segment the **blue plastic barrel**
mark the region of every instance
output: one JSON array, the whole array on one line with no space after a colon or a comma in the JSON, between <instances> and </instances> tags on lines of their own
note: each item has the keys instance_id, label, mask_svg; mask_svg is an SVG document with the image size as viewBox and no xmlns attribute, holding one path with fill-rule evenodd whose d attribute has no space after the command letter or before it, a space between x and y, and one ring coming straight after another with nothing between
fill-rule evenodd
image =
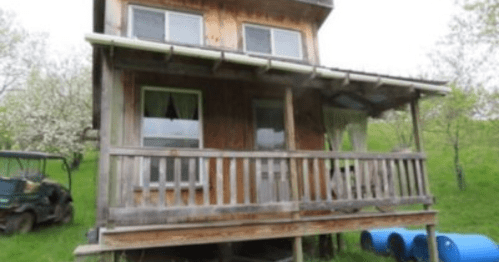
<instances>
[{"instance_id":1,"label":"blue plastic barrel","mask_svg":"<svg viewBox=\"0 0 499 262\"><path fill-rule=\"evenodd\" d=\"M390 251L388 243L388 239L389 235L395 232L403 232L408 230L401 228L388 228L384 229L376 229L368 231L363 231L361 234L361 245L362 249L373 252L380 255L390 255Z\"/></svg>"},{"instance_id":2,"label":"blue plastic barrel","mask_svg":"<svg viewBox=\"0 0 499 262\"><path fill-rule=\"evenodd\" d=\"M414 239L417 235L425 234L426 231L422 230L415 230L411 231L407 231L397 232L390 234L388 238L389 248L392 254L398 262L404 262L409 261L413 259L413 255Z\"/></svg>"},{"instance_id":3,"label":"blue plastic barrel","mask_svg":"<svg viewBox=\"0 0 499 262\"><path fill-rule=\"evenodd\" d=\"M481 235L471 235L449 234L437 235L437 241L440 261L445 262L495 262L499 261L499 248L495 243L486 237Z\"/></svg>"},{"instance_id":4,"label":"blue plastic barrel","mask_svg":"<svg viewBox=\"0 0 499 262\"><path fill-rule=\"evenodd\" d=\"M429 255L427 242L427 238L426 234L422 234L415 236L413 240L412 256L415 260L419 262L428 262L429 260Z\"/></svg>"}]
</instances>

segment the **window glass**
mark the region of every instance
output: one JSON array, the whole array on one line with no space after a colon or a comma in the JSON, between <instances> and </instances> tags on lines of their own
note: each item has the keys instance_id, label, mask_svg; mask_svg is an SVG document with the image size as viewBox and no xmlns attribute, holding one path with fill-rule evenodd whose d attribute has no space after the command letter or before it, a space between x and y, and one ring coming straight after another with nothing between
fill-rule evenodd
<instances>
[{"instance_id":1,"label":"window glass","mask_svg":"<svg viewBox=\"0 0 499 262\"><path fill-rule=\"evenodd\" d=\"M165 18L163 12L158 12L136 8L133 11L133 30L132 35L138 38L148 39L151 40L164 41L165 37Z\"/></svg>"},{"instance_id":2,"label":"window glass","mask_svg":"<svg viewBox=\"0 0 499 262\"><path fill-rule=\"evenodd\" d=\"M283 110L282 106L278 106L274 105L270 106L263 104L255 103L256 125L256 146L258 150L281 150L285 149L285 143L284 120Z\"/></svg>"},{"instance_id":3,"label":"window glass","mask_svg":"<svg viewBox=\"0 0 499 262\"><path fill-rule=\"evenodd\" d=\"M245 32L246 50L251 52L255 52L267 54L272 54L271 45L271 34L270 29L253 27L249 26L245 26Z\"/></svg>"},{"instance_id":4,"label":"window glass","mask_svg":"<svg viewBox=\"0 0 499 262\"><path fill-rule=\"evenodd\" d=\"M150 90L144 90L143 138L143 146L148 147L169 147L196 148L200 148L200 123L198 113L198 103L199 99L198 94L184 93ZM159 182L159 158L151 158L151 173L150 182ZM173 158L167 158L166 167L166 182L173 182L174 176L174 162ZM189 159L181 159L181 182L188 182L188 171ZM199 181L198 161L196 161L196 181Z\"/></svg>"},{"instance_id":5,"label":"window glass","mask_svg":"<svg viewBox=\"0 0 499 262\"><path fill-rule=\"evenodd\" d=\"M169 13L169 40L171 41L188 44L201 44L200 34L201 32L201 21L200 17L195 16L178 14L174 13Z\"/></svg>"},{"instance_id":6,"label":"window glass","mask_svg":"<svg viewBox=\"0 0 499 262\"><path fill-rule=\"evenodd\" d=\"M273 37L274 36L275 55L284 56L289 57L300 58L300 52L299 47L300 49L299 34L295 32L274 29Z\"/></svg>"}]
</instances>

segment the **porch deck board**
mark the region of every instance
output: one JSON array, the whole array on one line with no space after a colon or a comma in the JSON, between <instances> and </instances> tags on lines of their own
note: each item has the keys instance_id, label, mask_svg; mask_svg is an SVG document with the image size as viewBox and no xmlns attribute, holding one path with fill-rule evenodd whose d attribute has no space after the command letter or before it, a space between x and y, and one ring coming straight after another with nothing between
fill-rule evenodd
<instances>
[{"instance_id":1,"label":"porch deck board","mask_svg":"<svg viewBox=\"0 0 499 262\"><path fill-rule=\"evenodd\" d=\"M188 224L179 224L148 226L118 227L110 230L106 229L101 229L101 245L106 248L127 249L189 245L267 239L291 237L333 233L357 230L364 230L372 228L403 226L435 225L437 211L417 211L415 212L371 213L359 213L351 215L341 215L308 217L267 220L251 220Z\"/></svg>"}]
</instances>

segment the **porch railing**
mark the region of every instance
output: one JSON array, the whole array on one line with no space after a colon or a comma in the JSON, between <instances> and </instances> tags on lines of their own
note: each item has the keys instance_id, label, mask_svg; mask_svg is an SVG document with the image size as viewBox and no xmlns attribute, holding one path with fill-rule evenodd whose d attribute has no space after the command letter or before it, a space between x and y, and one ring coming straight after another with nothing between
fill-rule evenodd
<instances>
[{"instance_id":1,"label":"porch railing","mask_svg":"<svg viewBox=\"0 0 499 262\"><path fill-rule=\"evenodd\" d=\"M242 213L296 212L314 210L338 210L371 206L389 206L411 204L432 204L432 199L429 192L425 166L425 156L421 153L367 153L345 152L299 151L269 152L255 151L230 151L210 149L173 149L163 150L140 148L110 148L111 164L115 170L115 176L112 180L110 218L120 224L141 224L174 222L199 219L205 217ZM151 161L157 161L159 169L155 182L151 180ZM291 166L296 167L297 181L291 181ZM296 183L297 192L293 192L292 183Z\"/></svg>"}]
</instances>

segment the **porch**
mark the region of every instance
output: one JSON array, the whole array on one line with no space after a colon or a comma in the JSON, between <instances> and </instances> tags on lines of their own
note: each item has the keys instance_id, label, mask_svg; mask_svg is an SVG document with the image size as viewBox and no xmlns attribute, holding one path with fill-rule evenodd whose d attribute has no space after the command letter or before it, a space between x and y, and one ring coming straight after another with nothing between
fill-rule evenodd
<instances>
[{"instance_id":1,"label":"porch","mask_svg":"<svg viewBox=\"0 0 499 262\"><path fill-rule=\"evenodd\" d=\"M344 213L353 213L365 207L378 207L385 211L390 206L418 204L431 205L433 201L429 191L425 165L425 157L423 153L384 153L333 152L313 151L232 151L212 149L166 149L113 147L110 150L111 161L116 163L117 171L110 191L112 203L109 209L109 221L117 226L147 225L186 222L210 222L232 220L246 220L266 218L292 218L294 214L300 214L301 218ZM160 164L158 183L151 182L150 159L158 159ZM167 163L173 163L173 181L167 181ZM184 169L182 163L188 163L188 167ZM186 178L181 174L188 170Z\"/></svg>"}]
</instances>

